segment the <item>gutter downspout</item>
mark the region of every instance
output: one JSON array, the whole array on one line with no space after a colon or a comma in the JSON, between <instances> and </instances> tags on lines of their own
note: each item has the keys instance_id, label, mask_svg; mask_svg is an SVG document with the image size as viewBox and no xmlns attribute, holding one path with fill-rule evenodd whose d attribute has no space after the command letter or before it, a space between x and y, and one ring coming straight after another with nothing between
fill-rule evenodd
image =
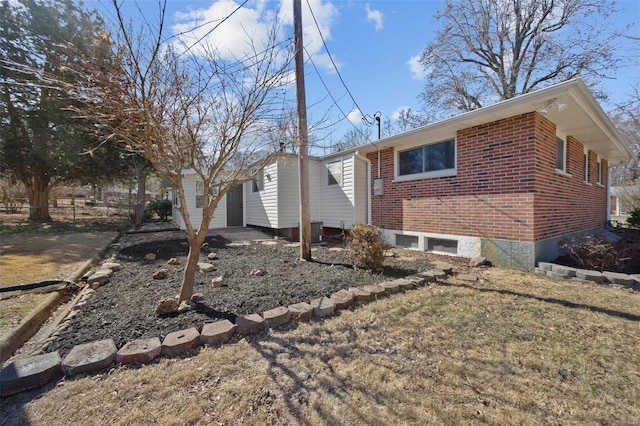
<instances>
[{"instance_id":1,"label":"gutter downspout","mask_svg":"<svg viewBox=\"0 0 640 426\"><path fill-rule=\"evenodd\" d=\"M607 167L607 174L606 197L606 224L610 223L611 219L611 169L608 164Z\"/></svg>"},{"instance_id":2,"label":"gutter downspout","mask_svg":"<svg viewBox=\"0 0 640 426\"><path fill-rule=\"evenodd\" d=\"M371 219L372 214L371 201L372 203L371 194L371 161L367 158L361 155L359 151L354 151L354 157L358 159L363 160L367 165L367 224L372 224L372 217ZM379 168L379 162L378 165Z\"/></svg>"}]
</instances>

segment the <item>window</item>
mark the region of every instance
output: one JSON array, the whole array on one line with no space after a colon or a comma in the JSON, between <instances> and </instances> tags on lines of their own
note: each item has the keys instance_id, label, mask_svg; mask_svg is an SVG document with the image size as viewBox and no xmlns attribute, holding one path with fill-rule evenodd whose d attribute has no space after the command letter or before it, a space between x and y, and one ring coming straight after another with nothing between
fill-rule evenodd
<instances>
[{"instance_id":1,"label":"window","mask_svg":"<svg viewBox=\"0 0 640 426\"><path fill-rule=\"evenodd\" d=\"M396 246L400 247L411 248L417 248L419 247L419 243L418 238L417 236L408 235L396 234L395 238L396 242Z\"/></svg>"},{"instance_id":2,"label":"window","mask_svg":"<svg viewBox=\"0 0 640 426\"><path fill-rule=\"evenodd\" d=\"M598 156L597 163L597 182L598 184L602 184L602 163L600 158Z\"/></svg>"},{"instance_id":3,"label":"window","mask_svg":"<svg viewBox=\"0 0 640 426\"><path fill-rule=\"evenodd\" d=\"M448 141L427 145L398 153L398 176L403 176L441 171L446 170L455 170L455 140Z\"/></svg>"},{"instance_id":4,"label":"window","mask_svg":"<svg viewBox=\"0 0 640 426\"><path fill-rule=\"evenodd\" d=\"M556 137L556 166L555 164L556 169L561 171L566 172L566 144L565 140L559 137Z\"/></svg>"},{"instance_id":5,"label":"window","mask_svg":"<svg viewBox=\"0 0 640 426\"><path fill-rule=\"evenodd\" d=\"M265 190L264 189L264 169L254 173L254 179L252 182L252 191L253 193L261 191Z\"/></svg>"},{"instance_id":6,"label":"window","mask_svg":"<svg viewBox=\"0 0 640 426\"><path fill-rule=\"evenodd\" d=\"M327 164L327 185L342 185L342 160L330 163Z\"/></svg>"},{"instance_id":7,"label":"window","mask_svg":"<svg viewBox=\"0 0 640 426\"><path fill-rule=\"evenodd\" d=\"M433 238L429 238L427 242L427 250L430 251L444 253L453 254L457 254L458 242L457 240L437 239Z\"/></svg>"},{"instance_id":8,"label":"window","mask_svg":"<svg viewBox=\"0 0 640 426\"><path fill-rule=\"evenodd\" d=\"M583 162L583 174L584 182L588 184L589 178L589 159L588 152L584 151Z\"/></svg>"},{"instance_id":9,"label":"window","mask_svg":"<svg viewBox=\"0 0 640 426\"><path fill-rule=\"evenodd\" d=\"M196 181L195 184L196 184L195 191L195 207L198 208L203 208L204 204L204 182L202 181Z\"/></svg>"}]
</instances>

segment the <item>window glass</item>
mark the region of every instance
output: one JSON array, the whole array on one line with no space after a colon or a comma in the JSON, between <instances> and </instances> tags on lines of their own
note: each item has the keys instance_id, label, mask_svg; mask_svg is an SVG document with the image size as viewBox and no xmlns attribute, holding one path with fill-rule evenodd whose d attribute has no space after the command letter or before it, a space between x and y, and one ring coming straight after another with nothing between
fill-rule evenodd
<instances>
[{"instance_id":1,"label":"window glass","mask_svg":"<svg viewBox=\"0 0 640 426\"><path fill-rule=\"evenodd\" d=\"M602 183L602 164L600 159L598 159L597 166L597 183Z\"/></svg>"},{"instance_id":2,"label":"window glass","mask_svg":"<svg viewBox=\"0 0 640 426\"><path fill-rule=\"evenodd\" d=\"M398 157L398 173L400 176L405 175L416 174L451 169L455 169L455 140L448 141L427 145L406 151L399 152Z\"/></svg>"},{"instance_id":3,"label":"window glass","mask_svg":"<svg viewBox=\"0 0 640 426\"><path fill-rule=\"evenodd\" d=\"M255 174L254 179L252 183L252 192L258 192L264 190L264 170L261 170Z\"/></svg>"},{"instance_id":4,"label":"window glass","mask_svg":"<svg viewBox=\"0 0 640 426\"><path fill-rule=\"evenodd\" d=\"M584 153L583 162L583 177L585 182L588 182L589 177L588 176L588 153Z\"/></svg>"},{"instance_id":5,"label":"window glass","mask_svg":"<svg viewBox=\"0 0 640 426\"><path fill-rule=\"evenodd\" d=\"M196 208L203 208L204 202L204 182L200 181L195 182L196 186L195 191L196 196L195 198Z\"/></svg>"},{"instance_id":6,"label":"window glass","mask_svg":"<svg viewBox=\"0 0 640 426\"><path fill-rule=\"evenodd\" d=\"M432 171L450 169L454 168L454 142L452 141L445 142L426 146L425 145L424 150L425 165L424 170L425 172Z\"/></svg>"},{"instance_id":7,"label":"window glass","mask_svg":"<svg viewBox=\"0 0 640 426\"><path fill-rule=\"evenodd\" d=\"M423 151L422 147L411 150L400 152L398 162L399 160L399 175L403 175L414 174L423 172Z\"/></svg>"},{"instance_id":8,"label":"window glass","mask_svg":"<svg viewBox=\"0 0 640 426\"><path fill-rule=\"evenodd\" d=\"M329 163L327 165L328 176L327 185L342 185L342 161L335 162Z\"/></svg>"},{"instance_id":9,"label":"window glass","mask_svg":"<svg viewBox=\"0 0 640 426\"><path fill-rule=\"evenodd\" d=\"M556 139L556 169L560 170L565 171L565 142L562 138L558 137Z\"/></svg>"}]
</instances>

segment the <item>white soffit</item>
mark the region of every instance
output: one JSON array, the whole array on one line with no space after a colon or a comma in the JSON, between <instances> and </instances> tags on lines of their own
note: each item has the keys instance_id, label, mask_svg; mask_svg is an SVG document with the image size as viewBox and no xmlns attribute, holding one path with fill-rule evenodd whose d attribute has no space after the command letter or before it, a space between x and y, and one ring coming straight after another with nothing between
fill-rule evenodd
<instances>
[{"instance_id":1,"label":"white soffit","mask_svg":"<svg viewBox=\"0 0 640 426\"><path fill-rule=\"evenodd\" d=\"M401 149L455 137L456 131L535 111L540 111L550 104L554 104L546 109L545 117L556 124L559 133L573 136L588 148L613 164L627 161L633 157L633 153L623 141L609 119L581 79L574 79L533 92L515 97L486 107L468 112L414 129L410 131L354 148L364 153L390 147ZM560 111L554 101L565 106Z\"/></svg>"}]
</instances>

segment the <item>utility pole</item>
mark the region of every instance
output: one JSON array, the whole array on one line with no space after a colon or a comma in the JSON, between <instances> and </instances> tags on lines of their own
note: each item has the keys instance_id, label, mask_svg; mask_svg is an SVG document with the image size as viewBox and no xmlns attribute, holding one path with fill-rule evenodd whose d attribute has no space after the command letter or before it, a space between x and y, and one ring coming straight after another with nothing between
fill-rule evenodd
<instances>
[{"instance_id":1,"label":"utility pole","mask_svg":"<svg viewBox=\"0 0 640 426\"><path fill-rule=\"evenodd\" d=\"M298 155L299 177L299 189L300 211L299 225L300 259L310 261L311 259L311 232L309 198L308 142L308 135L306 109L305 84L304 79L304 49L302 31L302 23L301 0L293 0L295 66L297 101L299 149Z\"/></svg>"}]
</instances>

